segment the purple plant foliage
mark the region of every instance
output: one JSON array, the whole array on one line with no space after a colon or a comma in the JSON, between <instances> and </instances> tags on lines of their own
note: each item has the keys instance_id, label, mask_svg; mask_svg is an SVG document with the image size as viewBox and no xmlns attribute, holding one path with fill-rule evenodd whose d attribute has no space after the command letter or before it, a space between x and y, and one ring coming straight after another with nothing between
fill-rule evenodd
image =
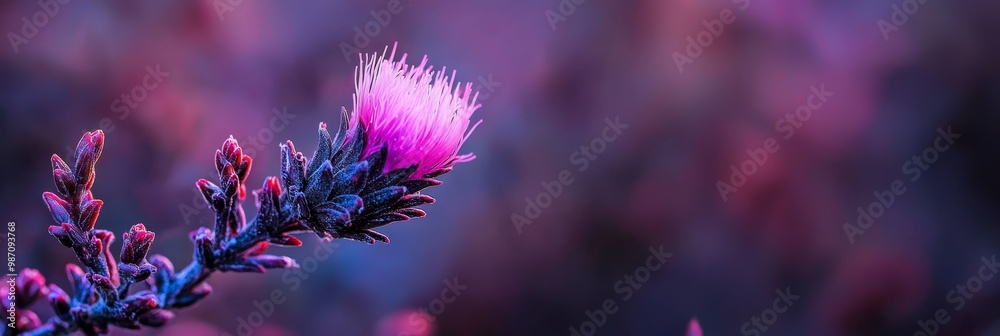
<instances>
[{"instance_id":1,"label":"purple plant foliage","mask_svg":"<svg viewBox=\"0 0 1000 336\"><path fill-rule=\"evenodd\" d=\"M266 254L269 245L300 246L303 242L291 234L312 232L325 239L345 238L370 243L390 241L386 236L373 230L390 223L425 216L425 211L415 208L435 201L420 191L442 183L434 178L451 171L455 163L471 160L473 156L456 154L470 133L468 117L480 106L468 101L471 91L469 84L461 94L446 77L420 65L405 72L405 56L397 63L372 54L362 76L358 77L354 112L343 110L339 131L332 137L323 123L318 127L319 144L311 159L297 151L290 140L281 146L281 177L267 177L261 189L253 192L259 212L248 222L242 206L252 162L233 137L225 141L214 157L218 184L201 178L196 184L215 215L215 228L201 227L189 234L194 246L192 262L179 272L164 255L146 256L156 235L142 224L135 224L124 236L118 263L111 251L114 233L94 228L104 202L93 198L94 168L102 152L105 138L102 130L86 133L77 146L71 166L56 154L51 159L56 191L42 194L55 223L48 232L65 246L73 250L83 267L66 265L72 285L70 294L53 284L46 285L44 277L35 270L23 269L16 279L14 304L19 308L15 329L6 328L5 335L66 335L77 331L90 336L108 333L110 325L132 329L163 326L175 316L173 311L193 305L213 292L206 280L214 271L262 273L269 269L299 267L290 257ZM27 306L45 296L56 314L44 323ZM146 283L145 289L130 290L132 285Z\"/></svg>"}]
</instances>

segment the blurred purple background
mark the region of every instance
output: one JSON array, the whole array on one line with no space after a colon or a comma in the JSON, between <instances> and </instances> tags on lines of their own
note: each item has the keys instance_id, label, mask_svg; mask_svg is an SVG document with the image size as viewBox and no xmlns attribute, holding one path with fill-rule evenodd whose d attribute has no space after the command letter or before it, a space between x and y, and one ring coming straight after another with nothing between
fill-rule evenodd
<instances>
[{"instance_id":1,"label":"blurred purple background","mask_svg":"<svg viewBox=\"0 0 1000 336\"><path fill-rule=\"evenodd\" d=\"M120 233L139 221L158 233L151 252L167 255L180 267L191 259L188 232L213 220L194 189L196 179L213 176L212 153L230 133L254 154L253 187L278 171L278 144L289 139L311 154L318 122L336 123L341 105L350 108L356 53L379 51L394 43L415 62L426 53L432 66L458 70L458 80L473 82L481 93L478 117L485 120L462 149L479 157L443 177L445 184L427 191L439 201L427 207L428 217L385 227L393 243L371 246L351 241L322 242L306 234L303 248L280 250L301 261L319 256L311 273L214 274L214 294L161 330L114 331L118 334L187 335L247 334L239 326L251 317L254 335L568 335L574 330L601 335L682 335L689 319L697 317L708 335L920 335L922 325L938 324L940 335L1000 335L1000 280L979 276L983 260L1000 252L997 206L1000 91L998 3L983 1L758 1L458 1L274 2L224 1L58 3L56 15L42 14L27 29L23 20L54 7L33 1L0 2L5 45L0 56L0 167L4 183L0 196L1 219L18 223L18 267L33 267L65 288L64 266L76 258L45 233L51 221L40 195L52 189L48 157L68 152L85 130L104 128L108 139L93 192L106 202L97 226ZM857 223L858 207L868 208L897 179L907 188L852 244L843 226ZM718 182L733 183L731 167L750 159L772 137L780 147L723 200ZM905 164L934 146L938 128L962 134L913 182ZM525 209L564 169L573 177L539 214ZM833 93L788 135L791 115L821 86ZM799 296L786 311L774 315L773 307L779 289ZM673 254L661 267L644 268L654 247ZM973 282L982 284L958 309L956 288ZM894 5L919 9L898 26L893 23ZM628 291L618 282L638 274L649 279ZM619 133L604 131L608 118L629 125ZM279 289L285 299L268 310L271 291ZM518 229L511 215L536 217ZM899 28L883 35L879 20ZM610 299L614 313L596 313ZM930 322L943 309L949 322ZM334 245L330 258L316 248ZM679 71L678 54L691 59ZM132 106L118 98L136 93ZM754 316L774 323L753 326ZM574 152L593 145L592 156ZM51 314L41 303L34 310Z\"/></svg>"}]
</instances>

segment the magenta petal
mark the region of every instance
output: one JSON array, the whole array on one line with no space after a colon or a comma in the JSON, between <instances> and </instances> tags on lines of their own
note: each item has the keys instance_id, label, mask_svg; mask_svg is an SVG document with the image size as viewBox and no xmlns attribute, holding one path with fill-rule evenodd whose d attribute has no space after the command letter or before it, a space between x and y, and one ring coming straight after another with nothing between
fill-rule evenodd
<instances>
[{"instance_id":1,"label":"magenta petal","mask_svg":"<svg viewBox=\"0 0 1000 336\"><path fill-rule=\"evenodd\" d=\"M353 98L354 106L349 118L350 129L360 126L366 130L367 144L362 159L376 152L384 145L389 147L384 172L417 164L419 168L409 177L418 178L442 168L450 167L456 163L470 161L475 157L471 154L458 155L459 149L478 124L470 125L470 117L481 106L475 103L479 94L472 91L472 83L455 83L455 71L448 77L445 67L436 72L427 64L427 56L416 66L406 64L407 55L403 54L399 60L395 61L395 46L386 60L387 47L381 55L377 53L363 56L355 74L356 93Z\"/></svg>"}]
</instances>

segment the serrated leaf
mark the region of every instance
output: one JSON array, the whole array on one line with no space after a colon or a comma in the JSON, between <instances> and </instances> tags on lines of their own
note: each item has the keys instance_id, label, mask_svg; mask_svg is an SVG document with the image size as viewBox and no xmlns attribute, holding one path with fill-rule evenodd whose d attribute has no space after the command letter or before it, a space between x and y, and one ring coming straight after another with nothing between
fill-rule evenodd
<instances>
[{"instance_id":1,"label":"serrated leaf","mask_svg":"<svg viewBox=\"0 0 1000 336\"><path fill-rule=\"evenodd\" d=\"M399 185L406 187L409 193L414 193L419 192L428 187L440 185L442 182L435 179L428 178L424 179L412 180L401 182Z\"/></svg>"},{"instance_id":2,"label":"serrated leaf","mask_svg":"<svg viewBox=\"0 0 1000 336\"><path fill-rule=\"evenodd\" d=\"M415 207L426 204L431 204L435 202L435 201L431 196L423 194L412 194L404 196L397 204L396 207L401 208L408 208Z\"/></svg>"},{"instance_id":3,"label":"serrated leaf","mask_svg":"<svg viewBox=\"0 0 1000 336\"><path fill-rule=\"evenodd\" d=\"M348 166L335 175L331 195L357 194L361 190L364 188L366 178L368 171L368 166L367 162L363 161Z\"/></svg>"},{"instance_id":4,"label":"serrated leaf","mask_svg":"<svg viewBox=\"0 0 1000 336\"><path fill-rule=\"evenodd\" d=\"M381 210L389 208L401 199L406 194L406 188L398 186L390 186L364 196L362 197L366 208L364 212L367 213L375 213Z\"/></svg>"},{"instance_id":5,"label":"serrated leaf","mask_svg":"<svg viewBox=\"0 0 1000 336\"><path fill-rule=\"evenodd\" d=\"M308 178L308 183L304 192L309 203L318 203L327 199L335 180L332 166L329 161L324 161L318 170L314 171L312 175Z\"/></svg>"},{"instance_id":6,"label":"serrated leaf","mask_svg":"<svg viewBox=\"0 0 1000 336\"><path fill-rule=\"evenodd\" d=\"M363 194L391 186L395 186L397 185L408 177L417 169L417 165L415 164L409 166L391 171L381 175L374 179L374 181L369 184L362 193ZM370 172L374 172L372 169Z\"/></svg>"},{"instance_id":7,"label":"serrated leaf","mask_svg":"<svg viewBox=\"0 0 1000 336\"><path fill-rule=\"evenodd\" d=\"M317 148L306 171L311 174L321 167L325 162L329 162L333 150L332 147L332 140L329 133L326 128L325 124L321 123L318 132L319 139Z\"/></svg>"},{"instance_id":8,"label":"serrated leaf","mask_svg":"<svg viewBox=\"0 0 1000 336\"><path fill-rule=\"evenodd\" d=\"M400 221L405 221L411 218L407 216L402 214L390 212L388 213L382 213L370 216L371 217L365 217L361 226L368 229L379 227L393 222Z\"/></svg>"}]
</instances>

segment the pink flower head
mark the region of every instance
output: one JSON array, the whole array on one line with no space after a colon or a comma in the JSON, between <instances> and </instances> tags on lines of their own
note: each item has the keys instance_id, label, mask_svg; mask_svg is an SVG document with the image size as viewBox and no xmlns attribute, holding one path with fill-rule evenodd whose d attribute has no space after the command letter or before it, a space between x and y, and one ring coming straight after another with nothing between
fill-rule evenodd
<instances>
[{"instance_id":1,"label":"pink flower head","mask_svg":"<svg viewBox=\"0 0 1000 336\"><path fill-rule=\"evenodd\" d=\"M364 158L376 152L384 145L388 146L387 159L384 170L389 171L417 164L417 169L409 178L420 178L427 174L446 168L451 168L455 163L471 161L476 157L472 153L459 155L458 150L481 121L470 127L470 117L481 105L476 104L478 92L473 95L472 83L454 85L455 71L448 77L444 67L439 71L433 71L425 55L419 66L406 65L407 56L405 52L398 61L394 61L396 50L395 44L389 58L385 58L387 46L381 55L375 53L358 57L361 61L355 72L355 93L353 97L354 105L349 117L350 129L354 131L359 124L366 130L367 144L362 156Z\"/></svg>"}]
</instances>

